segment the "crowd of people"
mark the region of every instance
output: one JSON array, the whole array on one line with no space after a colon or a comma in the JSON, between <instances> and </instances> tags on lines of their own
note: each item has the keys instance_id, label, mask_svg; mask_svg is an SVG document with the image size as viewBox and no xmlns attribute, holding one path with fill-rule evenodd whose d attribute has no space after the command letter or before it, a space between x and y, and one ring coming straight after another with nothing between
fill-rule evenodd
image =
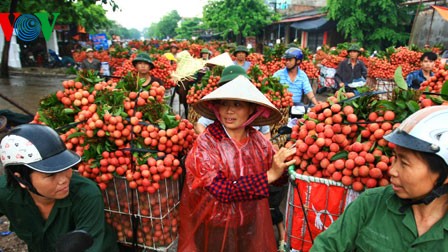
<instances>
[{"instance_id":1,"label":"crowd of people","mask_svg":"<svg viewBox=\"0 0 448 252\"><path fill-rule=\"evenodd\" d=\"M278 122L283 115L251 82L247 74L251 63L246 59L250 52L245 46L239 46L234 50L235 62L223 70L218 88L192 106L202 116L194 126L198 137L185 160L185 182L179 207L180 222L178 251L284 251L286 233L280 206L287 177L286 168L295 163L290 157L296 153L296 148L280 148L272 144L269 126ZM405 251L410 250L431 251L444 251L448 246L448 146L448 106L435 106L417 111L384 139L396 145L394 163L390 171L391 185L366 191L346 209L342 216L315 240L312 251ZM0 148L1 162L7 174L0 178L0 214L7 216L11 223L11 230L27 243L30 251L51 251L62 234L75 230L84 230L94 238L94 244L88 251L119 251L115 234L105 220L102 194L94 182L71 172L81 159L76 153L68 151L54 129L41 125L26 124L11 129L1 141ZM319 103L311 87L309 79L300 66L304 56L302 50L291 46L283 55L287 66L273 74L292 92L294 105L290 111L290 117L301 116L304 96L315 106ZM348 51L349 57L340 63L336 71L334 88L353 91L366 80L368 68L359 59L360 47L352 44ZM437 55L425 52L421 59L422 69L410 74L406 80L410 88L418 88L423 81L433 75L432 71ZM154 65L149 54L139 53L132 63L137 70L139 78L143 78L142 90L159 79L149 74ZM101 71L100 61L93 59L93 49L87 49L87 57L82 64L82 70ZM175 62L180 48L172 43L166 57ZM200 58L205 61L210 60L211 52L204 48L200 53ZM273 225L278 229L278 242L275 238Z\"/></svg>"}]
</instances>

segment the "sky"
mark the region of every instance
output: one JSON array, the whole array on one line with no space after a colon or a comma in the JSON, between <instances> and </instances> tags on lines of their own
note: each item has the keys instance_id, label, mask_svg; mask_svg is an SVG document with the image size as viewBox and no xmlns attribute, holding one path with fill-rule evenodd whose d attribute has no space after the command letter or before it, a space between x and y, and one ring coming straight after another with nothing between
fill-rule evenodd
<instances>
[{"instance_id":1,"label":"sky","mask_svg":"<svg viewBox=\"0 0 448 252\"><path fill-rule=\"evenodd\" d=\"M152 0L115 0L115 3L120 7L121 11L112 12L112 8L108 5L102 5L107 11L106 15L109 19L114 20L119 24L128 29L135 28L141 31L144 28L149 27L151 23L159 22L161 18L173 10L177 10L177 11L181 17L202 17L202 8L207 2L207 0L164 0L160 1Z\"/></svg>"}]
</instances>

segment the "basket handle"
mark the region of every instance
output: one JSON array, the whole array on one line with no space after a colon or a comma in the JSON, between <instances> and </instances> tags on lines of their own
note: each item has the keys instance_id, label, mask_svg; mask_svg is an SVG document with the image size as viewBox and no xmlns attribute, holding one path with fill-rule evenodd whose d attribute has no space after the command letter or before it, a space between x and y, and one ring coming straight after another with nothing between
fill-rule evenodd
<instances>
[{"instance_id":1,"label":"basket handle","mask_svg":"<svg viewBox=\"0 0 448 252\"><path fill-rule=\"evenodd\" d=\"M288 173L289 175L291 180L299 179L308 182L312 182L324 184L328 186L336 186L343 187L348 189L352 188L350 187L345 185L340 182L334 181L329 179L321 178L310 176L299 174L295 172L295 167L296 166L292 165L288 167Z\"/></svg>"}]
</instances>

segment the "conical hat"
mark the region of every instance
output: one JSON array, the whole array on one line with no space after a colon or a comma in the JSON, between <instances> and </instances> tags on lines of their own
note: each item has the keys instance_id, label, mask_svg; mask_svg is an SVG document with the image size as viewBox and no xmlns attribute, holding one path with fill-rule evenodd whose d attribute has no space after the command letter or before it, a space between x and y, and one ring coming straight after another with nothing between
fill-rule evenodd
<instances>
[{"instance_id":1,"label":"conical hat","mask_svg":"<svg viewBox=\"0 0 448 252\"><path fill-rule=\"evenodd\" d=\"M201 99L201 100L192 106L196 112L205 117L215 120L217 119L213 111L209 108L210 102L222 100L238 100L252 103L263 106L268 109L270 115L261 115L252 122L251 125L256 126L261 126L275 124L282 118L282 115L278 109L252 84L249 79L243 76L238 76L238 77L215 90Z\"/></svg>"},{"instance_id":2,"label":"conical hat","mask_svg":"<svg viewBox=\"0 0 448 252\"><path fill-rule=\"evenodd\" d=\"M226 67L234 64L228 52L225 53L221 54L207 61L206 60L206 64L218 65L221 66Z\"/></svg>"}]
</instances>

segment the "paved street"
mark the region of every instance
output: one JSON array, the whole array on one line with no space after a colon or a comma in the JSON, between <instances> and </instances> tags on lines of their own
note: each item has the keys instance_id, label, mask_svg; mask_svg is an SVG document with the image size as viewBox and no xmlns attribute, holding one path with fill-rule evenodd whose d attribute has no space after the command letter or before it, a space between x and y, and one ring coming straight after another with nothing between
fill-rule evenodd
<instances>
[{"instance_id":1,"label":"paved street","mask_svg":"<svg viewBox=\"0 0 448 252\"><path fill-rule=\"evenodd\" d=\"M12 73L9 79L4 79L0 78L0 93L28 111L34 114L37 110L40 99L41 99L47 95L62 89L62 81L74 77L72 76L55 75L51 76L50 75L28 74L22 74L15 72L17 73ZM4 99L0 97L0 109L8 109L14 112L21 113L25 113L15 106Z\"/></svg>"}]
</instances>

